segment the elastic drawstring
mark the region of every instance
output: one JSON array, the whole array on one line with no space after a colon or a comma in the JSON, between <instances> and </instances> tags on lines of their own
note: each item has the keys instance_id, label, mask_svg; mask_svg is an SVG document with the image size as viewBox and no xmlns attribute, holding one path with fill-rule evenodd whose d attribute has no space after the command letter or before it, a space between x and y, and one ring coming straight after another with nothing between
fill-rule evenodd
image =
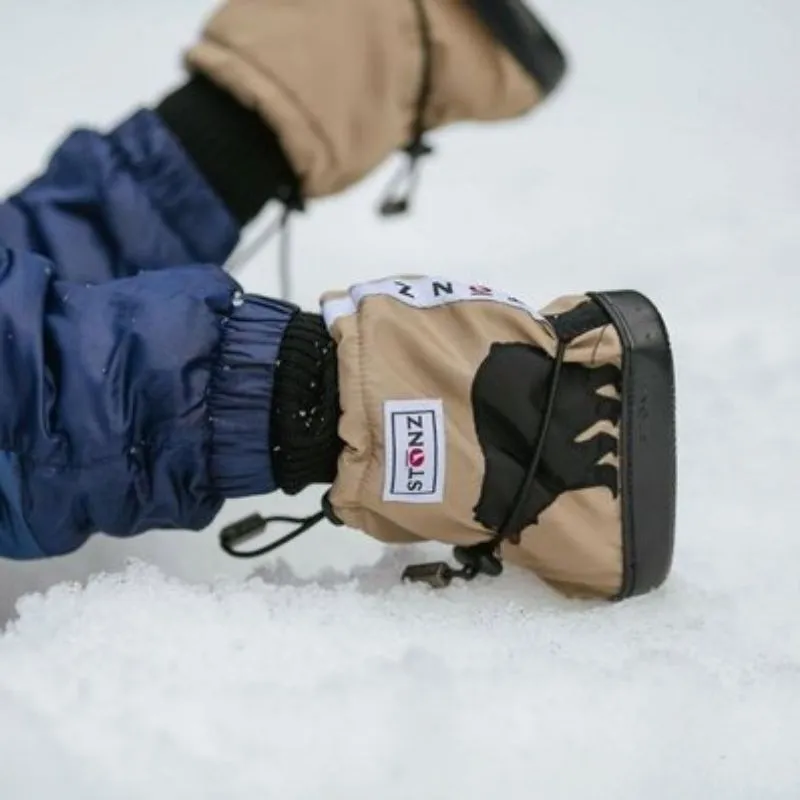
<instances>
[{"instance_id":1,"label":"elastic drawstring","mask_svg":"<svg viewBox=\"0 0 800 800\"><path fill-rule=\"evenodd\" d=\"M220 533L219 538L220 547L229 555L239 558L256 558L270 553L295 539L324 520L339 526L343 524L334 513L327 492L319 511L306 517L278 516L264 517L257 513L252 514L226 526ZM296 524L295 528L283 536L266 544L259 548L251 550L241 550L237 548L267 531L267 527L276 524Z\"/></svg>"},{"instance_id":2,"label":"elastic drawstring","mask_svg":"<svg viewBox=\"0 0 800 800\"><path fill-rule=\"evenodd\" d=\"M433 149L425 139L425 118L432 90L433 74L432 68L433 56L433 47L430 23L425 7L425 0L412 0L416 12L422 53L421 79L415 109L411 140L403 149L407 159L390 181L382 197L379 207L380 215L386 217L398 216L408 212L419 181L419 165L422 158L433 153Z\"/></svg>"},{"instance_id":3,"label":"elastic drawstring","mask_svg":"<svg viewBox=\"0 0 800 800\"><path fill-rule=\"evenodd\" d=\"M285 300L290 300L292 291L290 265L290 253L289 230L290 215L297 208L284 204L279 215L270 221L262 231L247 245L233 254L226 264L227 270L234 274L241 271L273 238L276 234L280 234L279 265L279 275L280 297Z\"/></svg>"},{"instance_id":4,"label":"elastic drawstring","mask_svg":"<svg viewBox=\"0 0 800 800\"><path fill-rule=\"evenodd\" d=\"M505 539L518 544L524 522L526 501L532 489L540 467L548 432L553 418L562 368L568 342L564 340L559 340L549 383L546 407L536 441L536 446L524 479L517 492L509 514L490 540L471 546L456 546L453 550L453 556L461 565L461 569L454 569L445 562L437 562L413 565L406 568L401 576L403 580L425 583L434 588L445 588L457 577L469 582L479 574L494 576L502 574L503 565L496 552Z\"/></svg>"}]
</instances>

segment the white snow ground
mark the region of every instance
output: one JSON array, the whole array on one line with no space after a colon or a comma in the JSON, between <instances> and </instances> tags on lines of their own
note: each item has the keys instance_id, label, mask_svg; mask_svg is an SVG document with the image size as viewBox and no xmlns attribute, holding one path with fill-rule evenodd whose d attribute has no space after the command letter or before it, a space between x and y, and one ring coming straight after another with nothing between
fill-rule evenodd
<instances>
[{"instance_id":1,"label":"white snow ground","mask_svg":"<svg viewBox=\"0 0 800 800\"><path fill-rule=\"evenodd\" d=\"M0 640L0 797L7 800L47 798L382 798L571 798L747 800L800 797L800 578L800 535L796 520L800 385L799 326L800 170L798 93L800 6L796 1L658 0L540 2L572 53L574 70L562 94L529 121L491 129L464 126L438 137L439 155L427 168L415 215L404 223L380 224L371 211L391 167L345 197L317 205L294 229L298 299L311 306L322 288L410 268L490 281L542 303L565 291L633 286L659 302L672 329L679 374L680 496L675 572L661 592L617 606L567 602L523 574L436 594L397 585L400 568L418 554L384 550L353 533L318 529L250 579L252 568L217 553L214 532L155 534L123 544L100 537L81 553L49 564L0 564L0 612L7 623ZM207 0L141 0L137 3L40 0L0 4L0 185L10 188L38 167L48 149L74 123L106 125L165 90L179 75L176 56L209 6ZM274 291L274 252L269 250L243 276L248 290ZM293 500L232 503L224 518L256 507L313 508L313 496ZM154 565L125 566L131 555Z\"/></svg>"}]
</instances>

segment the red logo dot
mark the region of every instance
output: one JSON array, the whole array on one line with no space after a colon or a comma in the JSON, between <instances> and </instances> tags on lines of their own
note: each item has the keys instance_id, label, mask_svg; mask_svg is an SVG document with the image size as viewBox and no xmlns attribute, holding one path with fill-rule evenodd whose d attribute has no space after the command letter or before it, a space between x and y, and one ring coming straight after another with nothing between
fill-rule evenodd
<instances>
[{"instance_id":1,"label":"red logo dot","mask_svg":"<svg viewBox=\"0 0 800 800\"><path fill-rule=\"evenodd\" d=\"M419 468L423 466L425 462L425 453L423 449L416 447L417 448L412 448L407 451L407 464L414 468Z\"/></svg>"}]
</instances>

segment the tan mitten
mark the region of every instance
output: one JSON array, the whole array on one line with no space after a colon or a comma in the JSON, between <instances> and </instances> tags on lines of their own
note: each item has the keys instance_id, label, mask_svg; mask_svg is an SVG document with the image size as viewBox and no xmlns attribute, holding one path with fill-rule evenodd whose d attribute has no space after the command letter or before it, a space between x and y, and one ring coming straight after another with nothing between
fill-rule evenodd
<instances>
[{"instance_id":1,"label":"tan mitten","mask_svg":"<svg viewBox=\"0 0 800 800\"><path fill-rule=\"evenodd\" d=\"M263 117L277 133L308 198L336 194L367 175L393 151L410 145L412 155L420 155L422 131L465 120L499 120L515 117L533 108L561 79L565 62L557 46L527 10L498 16L490 5L459 0L226 0L209 20L198 43L187 52L188 67L205 75Z\"/></svg>"}]
</instances>

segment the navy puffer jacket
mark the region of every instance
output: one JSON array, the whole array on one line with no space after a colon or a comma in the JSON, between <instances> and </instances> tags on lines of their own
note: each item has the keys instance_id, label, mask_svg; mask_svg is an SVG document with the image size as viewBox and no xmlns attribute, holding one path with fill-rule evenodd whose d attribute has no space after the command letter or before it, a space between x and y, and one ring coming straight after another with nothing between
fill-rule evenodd
<instances>
[{"instance_id":1,"label":"navy puffer jacket","mask_svg":"<svg viewBox=\"0 0 800 800\"><path fill-rule=\"evenodd\" d=\"M21 559L63 554L78 548L94 531L124 537L152 528L203 528L213 519L225 498L270 492L275 488L270 461L269 414L274 365L281 336L295 308L285 303L246 295L220 267L237 241L238 226L155 114L141 110L109 135L80 130L67 137L42 175L0 208L0 556Z\"/></svg>"}]
</instances>

